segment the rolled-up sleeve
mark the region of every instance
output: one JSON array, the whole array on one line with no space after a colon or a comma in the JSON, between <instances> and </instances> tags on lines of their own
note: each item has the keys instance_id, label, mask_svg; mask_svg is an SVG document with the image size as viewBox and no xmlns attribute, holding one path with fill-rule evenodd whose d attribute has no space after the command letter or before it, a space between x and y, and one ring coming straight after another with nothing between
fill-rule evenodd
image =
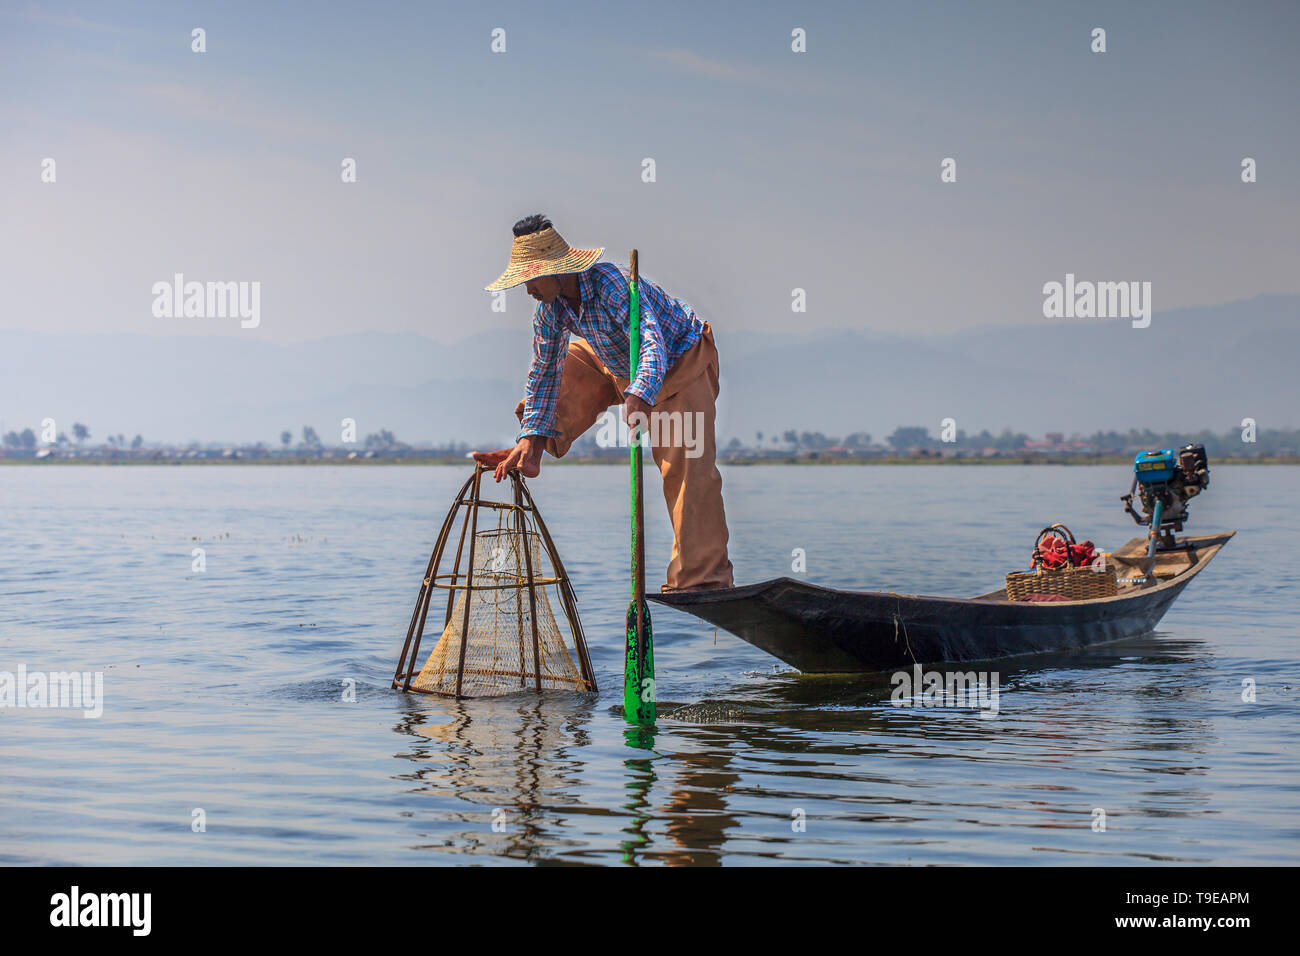
<instances>
[{"instance_id":1,"label":"rolled-up sleeve","mask_svg":"<svg viewBox=\"0 0 1300 956\"><path fill-rule=\"evenodd\" d=\"M624 391L624 395L636 395L650 405L654 405L666 373L667 355L662 332L655 312L642 300L640 304L641 317L640 346L636 376Z\"/></svg>"},{"instance_id":2,"label":"rolled-up sleeve","mask_svg":"<svg viewBox=\"0 0 1300 956\"><path fill-rule=\"evenodd\" d=\"M654 404L667 371L668 353L658 314L640 287L639 303L641 324L640 343L636 375L631 374L628 353L630 349L630 279L612 264L603 270L601 263L598 285L599 308L609 326L618 328L618 337L624 345L619 361L615 362L605 359L610 367L622 372L627 369L630 385L622 391L624 395L636 395L650 405Z\"/></svg>"},{"instance_id":3,"label":"rolled-up sleeve","mask_svg":"<svg viewBox=\"0 0 1300 956\"><path fill-rule=\"evenodd\" d=\"M554 426L559 387L564 363L568 349L569 331L550 319L544 308L539 307L534 317L533 356L526 383L523 415L518 439L528 436L556 437L559 433Z\"/></svg>"}]
</instances>

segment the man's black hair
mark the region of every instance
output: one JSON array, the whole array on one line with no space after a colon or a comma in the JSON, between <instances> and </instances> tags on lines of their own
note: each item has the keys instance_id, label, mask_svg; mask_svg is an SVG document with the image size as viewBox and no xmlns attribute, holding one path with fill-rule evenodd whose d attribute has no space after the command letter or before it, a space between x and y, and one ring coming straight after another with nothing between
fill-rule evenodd
<instances>
[{"instance_id":1,"label":"man's black hair","mask_svg":"<svg viewBox=\"0 0 1300 956\"><path fill-rule=\"evenodd\" d=\"M552 223L541 214L534 214L517 221L513 227L513 235L517 237L536 233L552 227Z\"/></svg>"}]
</instances>

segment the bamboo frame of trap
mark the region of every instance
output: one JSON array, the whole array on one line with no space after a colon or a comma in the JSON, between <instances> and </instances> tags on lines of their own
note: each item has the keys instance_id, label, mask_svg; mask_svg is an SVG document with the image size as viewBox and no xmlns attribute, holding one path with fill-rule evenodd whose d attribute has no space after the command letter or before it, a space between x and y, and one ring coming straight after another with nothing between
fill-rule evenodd
<instances>
[{"instance_id":1,"label":"bamboo frame of trap","mask_svg":"<svg viewBox=\"0 0 1300 956\"><path fill-rule=\"evenodd\" d=\"M515 471L509 473L513 502L484 501L481 492L482 478L487 466L477 465L473 475L462 485L440 529L426 569L391 686L408 692L435 693L411 685L420 671L419 652L434 589L449 590L443 629L451 622L457 591L465 591L462 634L455 695L461 699L471 608L475 591L505 588L527 589L531 623L533 661L532 672L513 676L532 677L535 691L541 693L542 670L536 609L538 589L555 585L569 627L584 689L596 693L597 686L576 606L576 595L547 528L522 477ZM475 553L478 536L478 515L481 508L506 510L513 514L516 531L522 539L525 579L516 584L475 585L474 579ZM553 577L534 577L527 516L530 515L555 573ZM466 509L452 570L448 573L437 573L456 517L462 507ZM460 568L468 531L469 550L463 575Z\"/></svg>"}]
</instances>

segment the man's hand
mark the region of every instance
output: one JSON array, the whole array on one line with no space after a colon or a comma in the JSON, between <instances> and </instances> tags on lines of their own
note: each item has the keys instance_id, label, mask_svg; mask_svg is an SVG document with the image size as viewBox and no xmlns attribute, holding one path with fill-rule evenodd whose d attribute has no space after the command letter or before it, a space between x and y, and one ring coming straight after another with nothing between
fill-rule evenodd
<instances>
[{"instance_id":1,"label":"man's hand","mask_svg":"<svg viewBox=\"0 0 1300 956\"><path fill-rule=\"evenodd\" d=\"M491 452L475 452L472 457L477 463L488 466L495 466L494 477L498 483L512 471L518 469L526 477L536 477L540 471L540 462L545 440L540 436L525 436L519 440L513 448L503 449Z\"/></svg>"},{"instance_id":2,"label":"man's hand","mask_svg":"<svg viewBox=\"0 0 1300 956\"><path fill-rule=\"evenodd\" d=\"M648 428L650 417L654 407L635 394L625 394L625 421L631 426L633 422L633 415L640 413L643 417L637 421L644 428Z\"/></svg>"}]
</instances>

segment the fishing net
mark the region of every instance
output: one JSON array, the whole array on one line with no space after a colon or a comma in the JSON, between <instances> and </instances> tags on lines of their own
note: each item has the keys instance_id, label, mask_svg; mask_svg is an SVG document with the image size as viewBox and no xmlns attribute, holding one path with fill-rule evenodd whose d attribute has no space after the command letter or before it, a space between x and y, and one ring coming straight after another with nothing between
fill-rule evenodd
<instances>
[{"instance_id":1,"label":"fishing net","mask_svg":"<svg viewBox=\"0 0 1300 956\"><path fill-rule=\"evenodd\" d=\"M512 473L513 501L501 502L481 499L481 468L463 487L443 524L421 588L392 686L408 690L455 697L490 697L529 691L595 691L595 681L577 614L575 595L549 535L521 476ZM432 595L438 589L448 594L442 633L421 667L418 660ZM443 552L454 546L455 558L450 572L438 572ZM453 528L464 509L459 536Z\"/></svg>"},{"instance_id":2,"label":"fishing net","mask_svg":"<svg viewBox=\"0 0 1300 956\"><path fill-rule=\"evenodd\" d=\"M460 697L496 696L536 688L539 682L542 689L585 689L584 682L562 636L544 586L534 584L530 601L527 570L523 556L524 536L509 528L478 531L471 585L455 589L455 600L450 618L438 642L410 687L424 692L456 696L458 672L461 676ZM542 553L537 534L530 532L526 536L535 580L555 580L542 572ZM534 654L534 620L536 624L536 658Z\"/></svg>"}]
</instances>

